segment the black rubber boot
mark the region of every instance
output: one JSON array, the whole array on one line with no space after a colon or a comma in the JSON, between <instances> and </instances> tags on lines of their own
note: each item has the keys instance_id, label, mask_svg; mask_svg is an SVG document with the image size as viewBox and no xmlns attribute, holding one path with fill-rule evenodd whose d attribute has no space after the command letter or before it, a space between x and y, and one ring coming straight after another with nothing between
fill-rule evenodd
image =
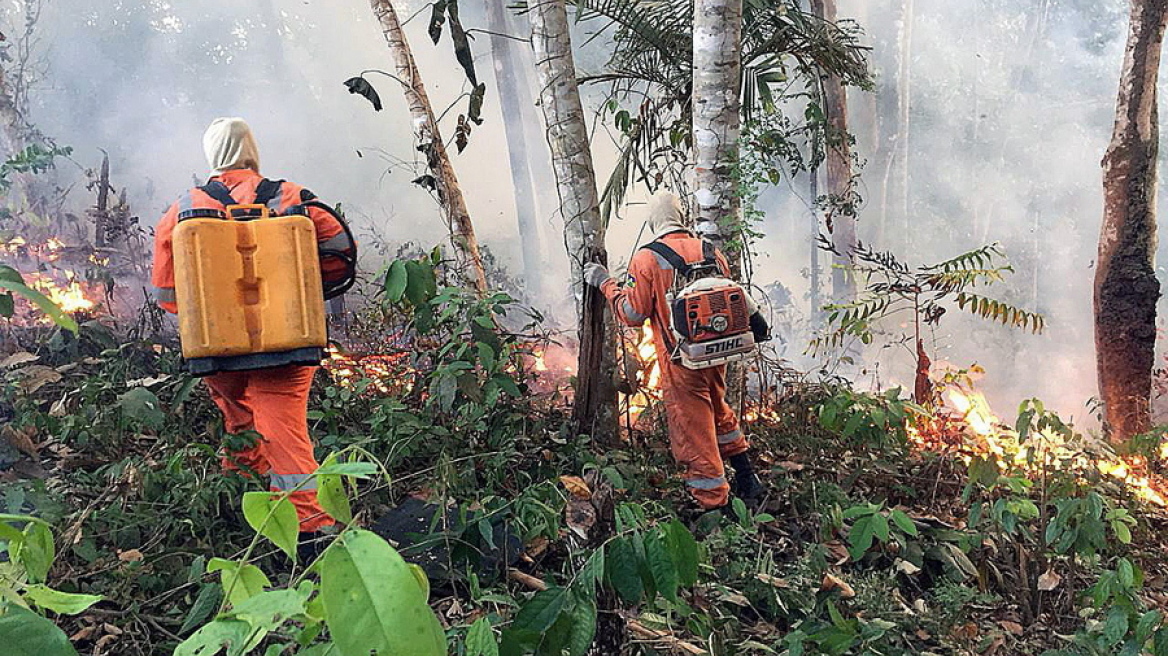
<instances>
[{"instance_id":1,"label":"black rubber boot","mask_svg":"<svg viewBox=\"0 0 1168 656\"><path fill-rule=\"evenodd\" d=\"M748 502L760 499L765 494L765 489L753 468L748 453L744 452L730 457L729 461L735 472L735 477L730 489L734 495Z\"/></svg>"}]
</instances>

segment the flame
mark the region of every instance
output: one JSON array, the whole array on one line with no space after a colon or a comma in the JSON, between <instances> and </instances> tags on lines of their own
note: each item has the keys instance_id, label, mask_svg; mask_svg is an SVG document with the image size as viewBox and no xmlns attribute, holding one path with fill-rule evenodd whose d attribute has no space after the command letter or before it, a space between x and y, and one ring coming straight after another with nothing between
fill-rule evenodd
<instances>
[{"instance_id":1,"label":"flame","mask_svg":"<svg viewBox=\"0 0 1168 656\"><path fill-rule=\"evenodd\" d=\"M365 390L384 395L399 393L408 393L412 388L416 377L408 365L408 353L356 355L341 352L331 345L328 350L328 357L323 364L324 368L338 385L351 389L356 388L359 383L366 385Z\"/></svg>"},{"instance_id":2,"label":"flame","mask_svg":"<svg viewBox=\"0 0 1168 656\"><path fill-rule=\"evenodd\" d=\"M76 278L76 274L69 271L63 271L62 274L66 280L62 283L47 275L40 273L35 273L25 276L26 280L30 287L42 293L67 313L73 313L93 310L96 306L96 302L87 297L87 291L82 284Z\"/></svg>"},{"instance_id":3,"label":"flame","mask_svg":"<svg viewBox=\"0 0 1168 656\"><path fill-rule=\"evenodd\" d=\"M1003 423L993 411L983 393L966 384L947 388L942 395L943 406L932 417L918 416L909 425L910 442L921 450L957 454L967 464L978 456L995 460L1001 466L1034 473L1054 467L1085 473L1093 470L1122 484L1138 498L1160 506L1168 506L1168 484L1150 474L1146 460L1138 456L1119 456L1103 448L1086 452L1082 443L1070 443L1064 435L1053 430L1033 431L1023 441L1017 431Z\"/></svg>"},{"instance_id":4,"label":"flame","mask_svg":"<svg viewBox=\"0 0 1168 656\"><path fill-rule=\"evenodd\" d=\"M621 395L619 405L621 414L627 417L629 430L637 425L638 419L652 404L661 399L661 387L662 371L654 341L654 331L647 321L641 329L640 339L627 350L636 361L635 380L631 381L632 392ZM626 335L622 334L620 339L628 341Z\"/></svg>"}]
</instances>

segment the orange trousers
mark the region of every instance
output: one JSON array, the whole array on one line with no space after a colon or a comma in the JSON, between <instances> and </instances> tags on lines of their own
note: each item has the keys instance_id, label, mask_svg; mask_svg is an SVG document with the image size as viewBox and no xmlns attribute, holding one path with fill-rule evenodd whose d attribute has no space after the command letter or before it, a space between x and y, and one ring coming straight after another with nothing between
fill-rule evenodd
<instances>
[{"instance_id":1,"label":"orange trousers","mask_svg":"<svg viewBox=\"0 0 1168 656\"><path fill-rule=\"evenodd\" d=\"M691 494L703 508L711 509L725 505L729 498L730 487L726 479L723 459L746 452L749 445L740 427L738 418L725 399L726 387L725 366L699 370L691 370L667 361L662 361L663 391L672 454L683 470L683 477Z\"/></svg>"},{"instance_id":2,"label":"orange trousers","mask_svg":"<svg viewBox=\"0 0 1168 656\"><path fill-rule=\"evenodd\" d=\"M292 491L289 498L296 508L302 532L310 532L335 523L323 510L317 500L315 479L311 476L318 467L308 429L307 408L310 389L317 367L305 366L285 366L276 368L248 371L218 373L204 379L216 404L224 414L226 431L234 435L254 429L260 436L258 442L252 447L243 451L230 453L224 458L224 467L229 470L247 469L269 477L269 487L274 492Z\"/></svg>"}]
</instances>

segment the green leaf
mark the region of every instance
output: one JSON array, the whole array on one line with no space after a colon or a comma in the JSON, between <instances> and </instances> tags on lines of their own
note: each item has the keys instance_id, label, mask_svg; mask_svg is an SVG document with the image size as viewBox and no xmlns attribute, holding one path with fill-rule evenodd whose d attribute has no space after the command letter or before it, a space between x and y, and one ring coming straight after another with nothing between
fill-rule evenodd
<instances>
[{"instance_id":1,"label":"green leaf","mask_svg":"<svg viewBox=\"0 0 1168 656\"><path fill-rule=\"evenodd\" d=\"M892 520L901 531L910 536L917 537L919 534L918 530L911 518L907 514L902 511L894 509L889 513Z\"/></svg>"},{"instance_id":2,"label":"green leaf","mask_svg":"<svg viewBox=\"0 0 1168 656\"><path fill-rule=\"evenodd\" d=\"M519 609L512 624L511 628L517 631L529 631L539 634L545 633L556 623L565 607L568 600L568 589L555 587L537 593Z\"/></svg>"},{"instance_id":3,"label":"green leaf","mask_svg":"<svg viewBox=\"0 0 1168 656\"><path fill-rule=\"evenodd\" d=\"M215 612L222 600L223 588L219 583L210 582L202 585L196 598L179 631L179 635L188 633L197 626L201 625Z\"/></svg>"},{"instance_id":4,"label":"green leaf","mask_svg":"<svg viewBox=\"0 0 1168 656\"><path fill-rule=\"evenodd\" d=\"M49 620L29 610L17 605L0 603L0 639L3 643L6 656L77 656L77 652L70 643L65 633Z\"/></svg>"},{"instance_id":5,"label":"green leaf","mask_svg":"<svg viewBox=\"0 0 1168 656\"><path fill-rule=\"evenodd\" d=\"M699 561L699 551L697 542L691 532L679 521L675 517L666 527L667 540L669 545L671 556L677 567L678 579L681 586L688 587L694 586L697 581Z\"/></svg>"},{"instance_id":6,"label":"green leaf","mask_svg":"<svg viewBox=\"0 0 1168 656\"><path fill-rule=\"evenodd\" d=\"M177 646L174 652L174 656L213 656L226 647L228 654L242 654L252 632L250 625L244 621L228 619L214 621L204 626Z\"/></svg>"},{"instance_id":7,"label":"green leaf","mask_svg":"<svg viewBox=\"0 0 1168 656\"><path fill-rule=\"evenodd\" d=\"M874 538L874 531L872 519L875 515L867 515L856 520L848 534L849 548L849 552L853 560L860 560L872 545Z\"/></svg>"},{"instance_id":8,"label":"green leaf","mask_svg":"<svg viewBox=\"0 0 1168 656\"><path fill-rule=\"evenodd\" d=\"M335 454L330 454L315 472L319 475L340 475L360 479L368 479L377 475L380 469L376 463L360 461L346 462L338 462Z\"/></svg>"},{"instance_id":9,"label":"green leaf","mask_svg":"<svg viewBox=\"0 0 1168 656\"><path fill-rule=\"evenodd\" d=\"M1106 620L1102 629L1102 636L1107 647L1111 647L1119 643L1128 632L1129 624L1129 617L1127 611L1123 608L1119 606L1114 606L1109 611Z\"/></svg>"},{"instance_id":10,"label":"green leaf","mask_svg":"<svg viewBox=\"0 0 1168 656\"><path fill-rule=\"evenodd\" d=\"M577 577L579 589L587 590L590 593L594 593L596 584L599 583L604 576L605 570L605 549L596 549L581 569Z\"/></svg>"},{"instance_id":11,"label":"green leaf","mask_svg":"<svg viewBox=\"0 0 1168 656\"><path fill-rule=\"evenodd\" d=\"M281 589L264 592L250 598L224 615L222 619L227 620L234 619L244 621L249 625L251 635L246 652L255 647L270 633L282 626L288 619L305 614L307 597L311 594L313 586L312 582L304 582L298 589Z\"/></svg>"},{"instance_id":12,"label":"green leaf","mask_svg":"<svg viewBox=\"0 0 1168 656\"><path fill-rule=\"evenodd\" d=\"M287 497L273 494L269 492L246 492L243 498L243 511L246 521L256 532L270 540L295 561L299 534L299 520L295 507Z\"/></svg>"},{"instance_id":13,"label":"green leaf","mask_svg":"<svg viewBox=\"0 0 1168 656\"><path fill-rule=\"evenodd\" d=\"M1132 534L1128 525L1121 521L1112 522L1112 528L1118 541L1123 544L1131 544L1132 540Z\"/></svg>"},{"instance_id":14,"label":"green leaf","mask_svg":"<svg viewBox=\"0 0 1168 656\"><path fill-rule=\"evenodd\" d=\"M164 424L166 416L162 409L162 403L155 394L145 387L135 387L118 397L118 405L125 416L141 423L149 428L158 429Z\"/></svg>"},{"instance_id":15,"label":"green leaf","mask_svg":"<svg viewBox=\"0 0 1168 656\"><path fill-rule=\"evenodd\" d=\"M369 531L352 529L344 532L327 550L320 564L321 590L328 629L342 656L378 653L396 656L444 656L447 652L444 633L413 573L399 554L383 539Z\"/></svg>"},{"instance_id":16,"label":"green leaf","mask_svg":"<svg viewBox=\"0 0 1168 656\"><path fill-rule=\"evenodd\" d=\"M13 293L5 293L0 295L0 317L11 318L15 312L15 301Z\"/></svg>"},{"instance_id":17,"label":"green leaf","mask_svg":"<svg viewBox=\"0 0 1168 656\"><path fill-rule=\"evenodd\" d=\"M433 267L416 260L412 260L405 263L407 274L407 283L404 293L405 297L415 308L427 303L437 293L437 283Z\"/></svg>"},{"instance_id":18,"label":"green leaf","mask_svg":"<svg viewBox=\"0 0 1168 656\"><path fill-rule=\"evenodd\" d=\"M56 613L72 615L80 613L104 598L98 595L79 594L62 592L48 587L42 584L28 586L24 593L24 599L43 609L52 611Z\"/></svg>"},{"instance_id":19,"label":"green leaf","mask_svg":"<svg viewBox=\"0 0 1168 656\"><path fill-rule=\"evenodd\" d=\"M606 559L607 580L620 597L628 604L634 604L639 603L644 592L642 581L639 572L640 568L636 551L629 537L617 537L608 545Z\"/></svg>"},{"instance_id":20,"label":"green leaf","mask_svg":"<svg viewBox=\"0 0 1168 656\"><path fill-rule=\"evenodd\" d=\"M440 373L434 377L429 390L431 397L445 413L452 410L457 391L457 378L449 373Z\"/></svg>"},{"instance_id":21,"label":"green leaf","mask_svg":"<svg viewBox=\"0 0 1168 656\"><path fill-rule=\"evenodd\" d=\"M586 598L582 595L576 595L575 602L567 614L571 620L571 624L567 639L567 649L570 656L585 656L589 650L595 638L597 627L597 606L595 600Z\"/></svg>"},{"instance_id":22,"label":"green leaf","mask_svg":"<svg viewBox=\"0 0 1168 656\"><path fill-rule=\"evenodd\" d=\"M871 516L871 520L873 533L882 543L887 543L890 538L890 525L887 517L879 513Z\"/></svg>"},{"instance_id":23,"label":"green leaf","mask_svg":"<svg viewBox=\"0 0 1168 656\"><path fill-rule=\"evenodd\" d=\"M23 530L23 539L10 550L14 562L24 567L30 582L35 583L43 583L46 579L55 557L55 549L51 529L45 524L41 522L30 522Z\"/></svg>"},{"instance_id":24,"label":"green leaf","mask_svg":"<svg viewBox=\"0 0 1168 656\"><path fill-rule=\"evenodd\" d=\"M404 295L407 287L408 276L405 263L401 260L395 260L390 266L386 274L384 287L386 298L391 302L396 303L400 302Z\"/></svg>"},{"instance_id":25,"label":"green leaf","mask_svg":"<svg viewBox=\"0 0 1168 656\"><path fill-rule=\"evenodd\" d=\"M207 573L221 572L221 585L227 595L229 603L234 606L242 603L253 596L262 593L266 587L271 587L271 583L264 573L257 567L248 563L241 567L237 562L219 558L213 558L207 565Z\"/></svg>"},{"instance_id":26,"label":"green leaf","mask_svg":"<svg viewBox=\"0 0 1168 656\"><path fill-rule=\"evenodd\" d=\"M490 621L485 617L481 617L471 625L466 637L466 656L499 656L498 646Z\"/></svg>"},{"instance_id":27,"label":"green leaf","mask_svg":"<svg viewBox=\"0 0 1168 656\"><path fill-rule=\"evenodd\" d=\"M352 523L353 517L350 501L342 477L338 475L323 475L317 474L318 483L317 494L318 501L325 512L339 522L346 524ZM330 454L329 458L333 458L336 454Z\"/></svg>"},{"instance_id":28,"label":"green leaf","mask_svg":"<svg viewBox=\"0 0 1168 656\"><path fill-rule=\"evenodd\" d=\"M677 567L670 555L663 531L659 530L653 530L644 538L646 560L654 582L660 594L667 599L676 603L680 601L678 596L679 578Z\"/></svg>"}]
</instances>

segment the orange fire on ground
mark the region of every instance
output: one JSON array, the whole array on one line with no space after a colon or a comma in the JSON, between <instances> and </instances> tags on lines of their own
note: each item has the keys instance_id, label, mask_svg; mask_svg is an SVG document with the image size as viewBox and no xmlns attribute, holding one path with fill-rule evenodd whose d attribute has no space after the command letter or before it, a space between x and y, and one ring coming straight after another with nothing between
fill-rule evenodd
<instances>
[{"instance_id":1,"label":"orange fire on ground","mask_svg":"<svg viewBox=\"0 0 1168 656\"><path fill-rule=\"evenodd\" d=\"M1001 421L991 408L984 394L968 385L947 388L942 394L944 406L931 417L919 417L909 423L909 440L918 450L957 455L967 464L977 457L992 459L1004 468L1036 473L1054 466L1086 474L1095 471L1120 483L1140 499L1161 506L1168 506L1168 482L1150 473L1146 460L1138 456L1118 456L1101 443L1089 453L1083 448L1087 443L1069 443L1065 437L1052 430L1032 431L1023 441L1017 431Z\"/></svg>"},{"instance_id":2,"label":"orange fire on ground","mask_svg":"<svg viewBox=\"0 0 1168 656\"><path fill-rule=\"evenodd\" d=\"M45 295L66 313L88 312L96 308L97 302L89 297L93 294L77 279L76 274L70 271L61 271L62 281L41 273L28 274L24 277L29 286Z\"/></svg>"},{"instance_id":3,"label":"orange fire on ground","mask_svg":"<svg viewBox=\"0 0 1168 656\"><path fill-rule=\"evenodd\" d=\"M352 389L360 384L365 385L365 390L384 395L408 393L412 388L417 377L408 375L408 353L357 355L342 352L331 345L328 350L328 357L322 365L338 385Z\"/></svg>"},{"instance_id":4,"label":"orange fire on ground","mask_svg":"<svg viewBox=\"0 0 1168 656\"><path fill-rule=\"evenodd\" d=\"M22 274L22 278L29 287L45 295L65 313L92 313L97 310L103 297L101 285L88 282L83 275L61 265L70 247L59 237L49 237L37 243L30 243L24 237L17 236L0 242L0 256L5 256L3 260ZM51 319L38 312L29 312L27 322L20 311L16 322L37 325L51 323ZM90 254L89 263L101 266L108 263L108 258L96 259L96 255Z\"/></svg>"},{"instance_id":5,"label":"orange fire on ground","mask_svg":"<svg viewBox=\"0 0 1168 656\"><path fill-rule=\"evenodd\" d=\"M620 338L625 341L626 350L635 360L636 367L633 373L634 380L627 381L629 392L620 394L619 407L621 416L627 418L628 428L635 427L639 418L653 403L661 399L661 382L662 372L653 339L654 335L652 327L647 323L641 329L639 341L634 345L623 333Z\"/></svg>"}]
</instances>

